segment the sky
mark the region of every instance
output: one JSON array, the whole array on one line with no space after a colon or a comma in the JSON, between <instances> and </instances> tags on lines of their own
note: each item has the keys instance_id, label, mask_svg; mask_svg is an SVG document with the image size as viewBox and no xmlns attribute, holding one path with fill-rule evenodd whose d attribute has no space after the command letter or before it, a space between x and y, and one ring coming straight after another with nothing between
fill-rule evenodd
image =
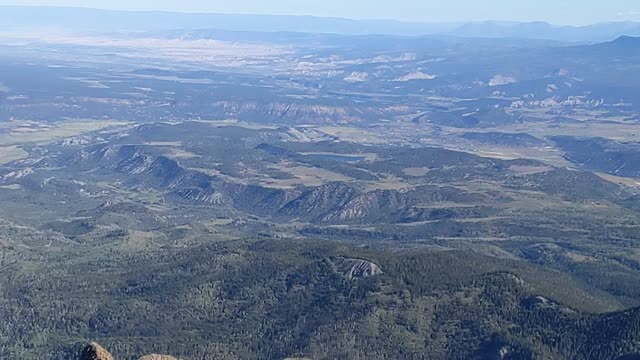
<instances>
[{"instance_id":1,"label":"sky","mask_svg":"<svg viewBox=\"0 0 640 360\"><path fill-rule=\"evenodd\" d=\"M640 22L640 0L406 0L23 0L19 1L0 0L0 5L41 5L74 6L124 10L157 10L195 12L306 15L353 18L358 19L390 19L425 22L459 22L493 20L528 21L545 21L557 24L585 25L599 22L632 20Z\"/></svg>"}]
</instances>

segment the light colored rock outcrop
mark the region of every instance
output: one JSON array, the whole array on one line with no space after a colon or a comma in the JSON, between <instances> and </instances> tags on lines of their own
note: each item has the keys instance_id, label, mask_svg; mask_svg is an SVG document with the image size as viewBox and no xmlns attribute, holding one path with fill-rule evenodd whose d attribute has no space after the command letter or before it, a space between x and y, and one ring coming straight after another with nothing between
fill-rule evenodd
<instances>
[{"instance_id":1,"label":"light colored rock outcrop","mask_svg":"<svg viewBox=\"0 0 640 360\"><path fill-rule=\"evenodd\" d=\"M82 352L81 356L79 360L114 360L114 358L109 352L96 342L92 342L85 347ZM142 356L139 360L181 360L171 356L165 355L153 354Z\"/></svg>"},{"instance_id":2,"label":"light colored rock outcrop","mask_svg":"<svg viewBox=\"0 0 640 360\"><path fill-rule=\"evenodd\" d=\"M80 360L114 360L113 356L106 350L98 344L93 342L86 346L83 350L81 355Z\"/></svg>"},{"instance_id":3,"label":"light colored rock outcrop","mask_svg":"<svg viewBox=\"0 0 640 360\"><path fill-rule=\"evenodd\" d=\"M437 78L437 76L419 71L415 71L399 77L394 80L394 81L399 82L406 82L416 80L433 80Z\"/></svg>"},{"instance_id":4,"label":"light colored rock outcrop","mask_svg":"<svg viewBox=\"0 0 640 360\"><path fill-rule=\"evenodd\" d=\"M152 354L141 357L139 360L179 360L176 358L171 356L165 355Z\"/></svg>"},{"instance_id":5,"label":"light colored rock outcrop","mask_svg":"<svg viewBox=\"0 0 640 360\"><path fill-rule=\"evenodd\" d=\"M384 274L379 265L369 261L360 259L344 258L338 258L333 262L339 272L343 274L347 278L351 280L355 279L362 278Z\"/></svg>"}]
</instances>

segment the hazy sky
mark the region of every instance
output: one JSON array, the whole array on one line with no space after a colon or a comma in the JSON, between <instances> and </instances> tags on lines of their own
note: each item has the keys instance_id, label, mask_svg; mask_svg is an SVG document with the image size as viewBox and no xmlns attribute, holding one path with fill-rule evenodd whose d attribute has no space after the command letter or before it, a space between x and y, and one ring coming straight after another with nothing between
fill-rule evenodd
<instances>
[{"instance_id":1,"label":"hazy sky","mask_svg":"<svg viewBox=\"0 0 640 360\"><path fill-rule=\"evenodd\" d=\"M583 24L607 21L640 20L640 0L24 0L18 1L0 0L0 5L60 5L132 10L162 10L198 12L311 15L356 18L398 19L403 20L437 22L492 20L504 20L527 21L542 20L560 24Z\"/></svg>"}]
</instances>

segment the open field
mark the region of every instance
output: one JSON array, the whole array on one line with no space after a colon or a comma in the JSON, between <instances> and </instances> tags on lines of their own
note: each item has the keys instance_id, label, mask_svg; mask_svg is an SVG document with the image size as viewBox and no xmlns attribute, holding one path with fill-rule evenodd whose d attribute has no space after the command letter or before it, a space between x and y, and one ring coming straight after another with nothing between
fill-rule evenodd
<instances>
[{"instance_id":1,"label":"open field","mask_svg":"<svg viewBox=\"0 0 640 360\"><path fill-rule=\"evenodd\" d=\"M29 154L18 146L2 146L0 149L0 165L8 163L13 161L22 159L26 158Z\"/></svg>"},{"instance_id":2,"label":"open field","mask_svg":"<svg viewBox=\"0 0 640 360\"><path fill-rule=\"evenodd\" d=\"M127 121L107 120L100 121L96 120L70 120L63 122L50 123L30 121L32 122L18 121L14 121L2 123L0 127L3 131L0 134L0 145L6 146L30 143L45 143L75 136L105 128L123 126L129 124Z\"/></svg>"}]
</instances>

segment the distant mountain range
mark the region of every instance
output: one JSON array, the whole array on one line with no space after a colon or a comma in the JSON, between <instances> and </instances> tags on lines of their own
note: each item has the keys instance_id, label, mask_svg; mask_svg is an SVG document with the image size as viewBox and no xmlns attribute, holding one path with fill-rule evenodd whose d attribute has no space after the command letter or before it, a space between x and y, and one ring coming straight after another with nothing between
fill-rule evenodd
<instances>
[{"instance_id":1,"label":"distant mountain range","mask_svg":"<svg viewBox=\"0 0 640 360\"><path fill-rule=\"evenodd\" d=\"M162 12L135 12L61 7L0 6L0 31L10 31L30 29L56 29L76 31L156 31L160 30L212 28L235 31L325 33L352 35L377 34L414 36L419 35L441 35L465 37L535 39L571 42L598 42L612 40L623 35L636 36L640 35L640 22L620 22L602 23L585 26L559 26L543 22L534 22L526 23L493 21L467 23L430 23L406 22L391 20L356 20L340 18L327 18L308 16L221 14Z\"/></svg>"},{"instance_id":2,"label":"distant mountain range","mask_svg":"<svg viewBox=\"0 0 640 360\"><path fill-rule=\"evenodd\" d=\"M640 37L624 36L620 36L614 41L602 44L596 45L602 48L603 50L614 51L625 54L636 54L640 53Z\"/></svg>"},{"instance_id":3,"label":"distant mountain range","mask_svg":"<svg viewBox=\"0 0 640 360\"><path fill-rule=\"evenodd\" d=\"M573 42L594 42L609 41L624 35L633 36L640 35L640 23L634 22L620 22L602 23L585 26L558 26L543 22L519 23L513 23L493 22L489 21L480 23L469 23L463 25L448 33L451 35L467 37L508 38L539 39Z\"/></svg>"}]
</instances>

